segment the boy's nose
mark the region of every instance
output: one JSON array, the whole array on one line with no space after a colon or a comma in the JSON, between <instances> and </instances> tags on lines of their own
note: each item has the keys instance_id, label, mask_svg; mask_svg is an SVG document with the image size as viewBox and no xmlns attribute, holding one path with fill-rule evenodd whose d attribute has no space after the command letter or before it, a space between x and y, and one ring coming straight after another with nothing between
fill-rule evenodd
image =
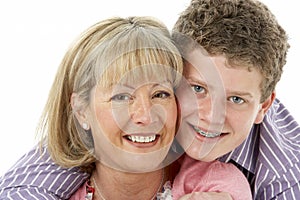
<instances>
[{"instance_id":1,"label":"boy's nose","mask_svg":"<svg viewBox=\"0 0 300 200\"><path fill-rule=\"evenodd\" d=\"M225 99L220 97L221 98L216 98L218 97L214 98L206 98L202 100L198 103L199 117L200 120L205 122L210 125L212 129L220 129L220 127L222 127L225 120L226 112L226 106Z\"/></svg>"},{"instance_id":2,"label":"boy's nose","mask_svg":"<svg viewBox=\"0 0 300 200\"><path fill-rule=\"evenodd\" d=\"M200 101L198 104L199 118L200 120L210 122L212 119L212 104L211 99L207 98L205 99Z\"/></svg>"}]
</instances>

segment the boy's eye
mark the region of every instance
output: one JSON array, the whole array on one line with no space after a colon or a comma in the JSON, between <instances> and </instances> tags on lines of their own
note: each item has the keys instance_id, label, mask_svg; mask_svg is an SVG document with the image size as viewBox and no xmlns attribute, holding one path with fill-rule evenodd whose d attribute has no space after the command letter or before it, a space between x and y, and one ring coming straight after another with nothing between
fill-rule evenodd
<instances>
[{"instance_id":1,"label":"boy's eye","mask_svg":"<svg viewBox=\"0 0 300 200\"><path fill-rule=\"evenodd\" d=\"M118 95L114 95L111 99L111 100L116 101L129 101L131 99L131 95L127 94L116 94Z\"/></svg>"},{"instance_id":2,"label":"boy's eye","mask_svg":"<svg viewBox=\"0 0 300 200\"><path fill-rule=\"evenodd\" d=\"M170 93L162 91L160 92L158 92L154 94L153 98L164 98L162 99L167 98L171 96Z\"/></svg>"},{"instance_id":3,"label":"boy's eye","mask_svg":"<svg viewBox=\"0 0 300 200\"><path fill-rule=\"evenodd\" d=\"M245 100L241 98L236 96L233 96L229 98L230 101L236 104L242 104L246 101Z\"/></svg>"},{"instance_id":4,"label":"boy's eye","mask_svg":"<svg viewBox=\"0 0 300 200\"><path fill-rule=\"evenodd\" d=\"M205 92L205 88L201 86L197 85L191 85L193 91L195 91L197 93L204 93Z\"/></svg>"}]
</instances>

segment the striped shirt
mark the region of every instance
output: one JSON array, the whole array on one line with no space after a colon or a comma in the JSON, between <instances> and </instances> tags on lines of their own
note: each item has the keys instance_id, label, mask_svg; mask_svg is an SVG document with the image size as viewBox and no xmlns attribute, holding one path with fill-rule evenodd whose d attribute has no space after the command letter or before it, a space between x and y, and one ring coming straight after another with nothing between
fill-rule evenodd
<instances>
[{"instance_id":1,"label":"striped shirt","mask_svg":"<svg viewBox=\"0 0 300 200\"><path fill-rule=\"evenodd\" d=\"M300 198L300 128L298 124L283 105L277 98L260 125L255 125L247 139L237 148L228 154L219 159L222 161L234 163L246 176L251 186L254 199L269 199L292 200Z\"/></svg>"},{"instance_id":2,"label":"striped shirt","mask_svg":"<svg viewBox=\"0 0 300 200\"><path fill-rule=\"evenodd\" d=\"M72 194L82 185L89 176L88 174L82 173L81 174L77 168L72 168L68 169L59 167L51 160L46 148L35 148L26 154L5 174L0 179L0 200L8 199L13 200L46 200L69 199Z\"/></svg>"},{"instance_id":3,"label":"striped shirt","mask_svg":"<svg viewBox=\"0 0 300 200\"><path fill-rule=\"evenodd\" d=\"M246 176L251 186L254 199L262 200L265 199L294 200L300 197L300 134L300 127L284 106L277 99L266 115L262 123L258 125L254 125L248 138L237 148L228 154L219 159L224 162L230 162L236 165ZM52 162L45 148L42 152L38 149L34 149L25 155L5 174L0 179L0 199L12 199L16 200L27 199L35 199L39 200L48 199L67 199L86 181L89 175L81 172L76 168L67 169L59 167Z\"/></svg>"}]
</instances>

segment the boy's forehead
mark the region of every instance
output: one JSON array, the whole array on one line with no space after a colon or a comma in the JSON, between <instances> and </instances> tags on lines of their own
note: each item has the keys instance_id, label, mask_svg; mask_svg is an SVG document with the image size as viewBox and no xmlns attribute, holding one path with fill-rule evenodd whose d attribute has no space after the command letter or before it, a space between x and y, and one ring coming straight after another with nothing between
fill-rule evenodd
<instances>
[{"instance_id":1,"label":"boy's forehead","mask_svg":"<svg viewBox=\"0 0 300 200\"><path fill-rule=\"evenodd\" d=\"M204 54L202 50L200 49L196 49L187 54L185 60L183 74L186 78L192 78L194 75L194 78L201 78L202 80L206 80L210 82L211 84L214 83L217 85L222 83L222 79L221 77L218 69L215 62L214 57L207 54ZM218 62L222 62L225 63L227 59L223 58ZM208 82L207 85L209 84Z\"/></svg>"},{"instance_id":2,"label":"boy's forehead","mask_svg":"<svg viewBox=\"0 0 300 200\"><path fill-rule=\"evenodd\" d=\"M257 68L253 68L252 67L250 71L248 66L241 66L233 65L229 64L225 56L207 56L205 57L194 52L190 54L189 58L190 58L189 62L185 62L184 69L184 77L194 84L199 84L203 86L207 86L210 91L215 91L217 88L220 92L224 90L228 96L228 94L237 95L246 94L244 93L251 94L247 96L257 97L261 97L261 87L263 76Z\"/></svg>"},{"instance_id":3,"label":"boy's forehead","mask_svg":"<svg viewBox=\"0 0 300 200\"><path fill-rule=\"evenodd\" d=\"M237 58L232 58L228 59L228 55L220 53L221 54L210 54L201 48L196 48L184 54L184 60L189 63L195 67L199 68L203 66L209 67L213 67L216 63L215 61L211 61L215 58L218 58L218 64L221 64L231 68L247 68L249 71L253 68L262 68L259 66L255 66L252 64L250 64L248 60L242 60L242 58L236 59Z\"/></svg>"},{"instance_id":4,"label":"boy's forehead","mask_svg":"<svg viewBox=\"0 0 300 200\"><path fill-rule=\"evenodd\" d=\"M204 53L203 54L203 50L202 50L195 49L188 53L185 59L184 67L183 72L184 73L190 72L191 70L196 71L200 74L204 76L216 76L220 73L219 72L218 66L222 66L225 68L232 69L232 68L245 70L250 71L255 70L259 72L260 74L260 67L258 66L254 66L246 63L242 61L231 60L227 59L226 55L211 55Z\"/></svg>"}]
</instances>

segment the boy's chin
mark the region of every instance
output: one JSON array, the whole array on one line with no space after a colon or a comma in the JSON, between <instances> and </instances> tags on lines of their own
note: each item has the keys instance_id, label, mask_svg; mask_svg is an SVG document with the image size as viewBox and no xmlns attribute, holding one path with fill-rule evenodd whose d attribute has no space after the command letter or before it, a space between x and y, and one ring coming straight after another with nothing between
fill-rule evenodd
<instances>
[{"instance_id":1,"label":"boy's chin","mask_svg":"<svg viewBox=\"0 0 300 200\"><path fill-rule=\"evenodd\" d=\"M203 150L199 150L199 148L194 148L191 146L186 150L186 154L190 157L196 160L202 161L205 162L209 162L213 161L217 159L217 157L212 155L212 151L210 149L209 151Z\"/></svg>"}]
</instances>

